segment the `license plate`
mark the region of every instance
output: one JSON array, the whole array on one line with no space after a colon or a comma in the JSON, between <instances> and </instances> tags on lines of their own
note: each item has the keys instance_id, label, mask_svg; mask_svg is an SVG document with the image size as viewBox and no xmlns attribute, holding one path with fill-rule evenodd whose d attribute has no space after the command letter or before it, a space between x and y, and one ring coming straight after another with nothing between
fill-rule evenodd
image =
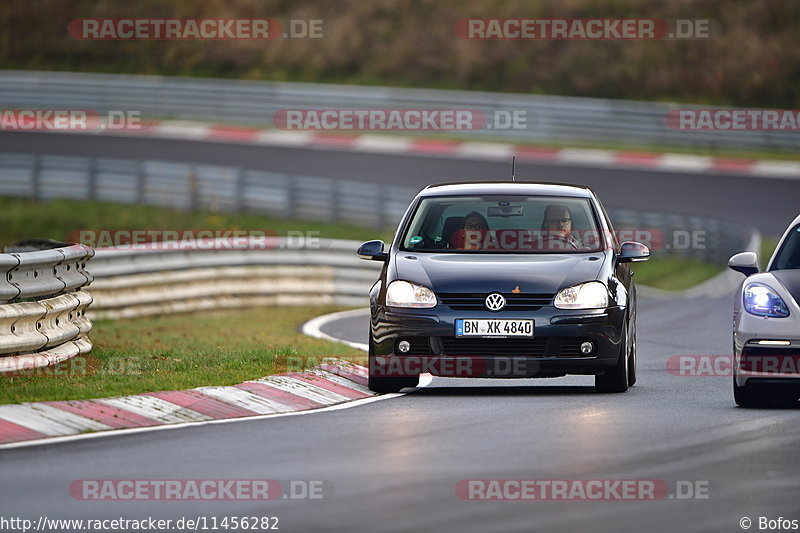
<instances>
[{"instance_id":1,"label":"license plate","mask_svg":"<svg viewBox=\"0 0 800 533\"><path fill-rule=\"evenodd\" d=\"M533 337L533 320L493 319L457 319L455 323L456 333L456 337L478 336L479 337Z\"/></svg>"}]
</instances>

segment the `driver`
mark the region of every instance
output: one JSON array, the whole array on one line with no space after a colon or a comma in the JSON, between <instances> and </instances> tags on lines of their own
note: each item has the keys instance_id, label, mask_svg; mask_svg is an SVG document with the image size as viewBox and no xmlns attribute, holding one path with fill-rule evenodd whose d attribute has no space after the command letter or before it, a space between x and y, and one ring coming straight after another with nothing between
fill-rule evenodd
<instances>
[{"instance_id":1,"label":"driver","mask_svg":"<svg viewBox=\"0 0 800 533\"><path fill-rule=\"evenodd\" d=\"M541 229L550 247L557 247L565 248L558 241L566 243L566 249L572 248L576 250L581 249L582 243L572 235L572 218L570 210L566 205L556 204L549 204L545 210L543 219Z\"/></svg>"}]
</instances>

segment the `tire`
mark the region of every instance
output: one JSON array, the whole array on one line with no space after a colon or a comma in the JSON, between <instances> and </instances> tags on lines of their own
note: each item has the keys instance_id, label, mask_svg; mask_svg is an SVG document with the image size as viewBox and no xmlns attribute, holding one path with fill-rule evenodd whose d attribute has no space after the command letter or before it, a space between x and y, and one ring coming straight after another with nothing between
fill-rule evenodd
<instances>
[{"instance_id":1,"label":"tire","mask_svg":"<svg viewBox=\"0 0 800 533\"><path fill-rule=\"evenodd\" d=\"M789 393L777 392L769 394L764 391L757 391L746 386L738 386L734 376L733 386L734 398L737 405L748 408L780 408L793 407L797 406L797 395Z\"/></svg>"},{"instance_id":2,"label":"tire","mask_svg":"<svg viewBox=\"0 0 800 533\"><path fill-rule=\"evenodd\" d=\"M611 393L619 393L626 392L629 387L629 362L630 350L628 344L627 326L625 326L617 364L613 367L607 370L604 374L595 376L595 387L598 392Z\"/></svg>"},{"instance_id":3,"label":"tire","mask_svg":"<svg viewBox=\"0 0 800 533\"><path fill-rule=\"evenodd\" d=\"M416 387L419 382L419 376L412 376L392 377L378 376L374 375L373 371L375 367L373 360L375 353L374 346L371 338L369 344L369 351L368 388L374 392L379 393L387 393L398 392L404 388L409 387Z\"/></svg>"},{"instance_id":4,"label":"tire","mask_svg":"<svg viewBox=\"0 0 800 533\"><path fill-rule=\"evenodd\" d=\"M633 330L633 334L631 340L631 345L628 366L628 386L631 387L636 383L637 377L636 373L637 369L637 360L636 337L636 326L634 322Z\"/></svg>"},{"instance_id":5,"label":"tire","mask_svg":"<svg viewBox=\"0 0 800 533\"><path fill-rule=\"evenodd\" d=\"M737 405L744 407L761 407L766 405L764 398L745 386L743 387L738 386L736 382L736 378L734 375L733 386L734 398Z\"/></svg>"},{"instance_id":6,"label":"tire","mask_svg":"<svg viewBox=\"0 0 800 533\"><path fill-rule=\"evenodd\" d=\"M409 387L416 387L419 381L419 377L375 377L370 375L368 379L368 388L374 392L379 393L389 393L398 392L404 388Z\"/></svg>"}]
</instances>

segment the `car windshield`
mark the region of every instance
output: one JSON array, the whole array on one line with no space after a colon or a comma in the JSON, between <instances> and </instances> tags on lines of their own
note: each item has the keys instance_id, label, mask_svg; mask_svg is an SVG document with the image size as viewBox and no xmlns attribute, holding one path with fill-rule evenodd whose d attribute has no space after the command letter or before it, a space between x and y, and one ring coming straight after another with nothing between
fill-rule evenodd
<instances>
[{"instance_id":1,"label":"car windshield","mask_svg":"<svg viewBox=\"0 0 800 533\"><path fill-rule=\"evenodd\" d=\"M450 251L462 253L577 253L601 251L604 243L591 202L587 199L572 197L506 195L502 196L453 196L424 198L418 206L404 234L401 249L412 251Z\"/></svg>"},{"instance_id":2,"label":"car windshield","mask_svg":"<svg viewBox=\"0 0 800 533\"><path fill-rule=\"evenodd\" d=\"M800 224L791 230L784 241L771 266L770 270L800 269Z\"/></svg>"}]
</instances>

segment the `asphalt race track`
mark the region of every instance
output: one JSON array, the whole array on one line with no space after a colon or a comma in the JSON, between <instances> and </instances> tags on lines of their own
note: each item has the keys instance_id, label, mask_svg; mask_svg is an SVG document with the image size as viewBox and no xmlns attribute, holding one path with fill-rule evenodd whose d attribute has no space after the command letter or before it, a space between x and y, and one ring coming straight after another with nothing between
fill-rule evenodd
<instances>
[{"instance_id":1,"label":"asphalt race track","mask_svg":"<svg viewBox=\"0 0 800 533\"><path fill-rule=\"evenodd\" d=\"M431 183L484 179L507 180L510 175L510 163L487 161L465 161L447 157L356 153L344 151L278 147L165 139L23 132L0 132L0 151L158 160L232 166L289 173L342 178L421 188ZM800 180L761 178L731 174L688 174L650 170L603 168L558 164L518 162L516 175L519 180L548 181L582 184L592 187L606 206L730 218L749 223L766 235L780 236L790 221L797 215Z\"/></svg>"},{"instance_id":2,"label":"asphalt race track","mask_svg":"<svg viewBox=\"0 0 800 533\"><path fill-rule=\"evenodd\" d=\"M436 378L427 386L401 396L336 411L126 435L0 451L3 514L29 518L102 518L278 516L280 531L650 531L741 531L740 519L748 517L757 531L759 517L800 519L799 409L738 409L733 402L730 377L680 377L667 372L667 359L675 355L723 355L731 353L731 298L652 300L639 296L638 384L625 394L596 394L588 376L541 380L463 380ZM503 174L502 165L434 158L361 155L313 150L279 149L206 143L201 151L184 141L112 139L0 133L1 150L81 154L190 160L363 179L381 179L409 184ZM778 233L797 210L798 182L540 165L523 165L517 173L593 184L608 205L719 214L732 212L768 233ZM334 490L323 500L252 502L173 502L79 501L69 496L70 483L82 479L221 479L327 480ZM455 494L457 481L472 479L660 480L678 497L678 486L699 488L702 498L668 498L657 501L464 501ZM328 324L323 331L350 340L366 342L366 315ZM745 208L758 195L758 206L775 205L762 215Z\"/></svg>"},{"instance_id":3,"label":"asphalt race track","mask_svg":"<svg viewBox=\"0 0 800 533\"><path fill-rule=\"evenodd\" d=\"M81 518L216 516L278 516L281 531L666 531L737 531L741 517L792 517L798 514L800 463L796 458L800 435L799 410L746 410L734 406L729 377L678 377L665 370L669 355L729 353L729 300L641 300L639 330L639 381L624 395L594 393L591 378L573 377L544 380L463 380L436 378L429 386L400 397L338 411L98 439L1 452L0 484L15 489L4 494L3 507L22 517ZM229 479L328 480L336 489L331 499L308 501L178 503L174 502L84 502L71 499L67 488L76 479L149 479ZM454 486L463 479L644 479L665 481L674 495L680 480L708 490L706 499L669 499L647 502L629 501L493 502L460 500ZM365 341L365 319L330 324L326 331Z\"/></svg>"}]
</instances>

